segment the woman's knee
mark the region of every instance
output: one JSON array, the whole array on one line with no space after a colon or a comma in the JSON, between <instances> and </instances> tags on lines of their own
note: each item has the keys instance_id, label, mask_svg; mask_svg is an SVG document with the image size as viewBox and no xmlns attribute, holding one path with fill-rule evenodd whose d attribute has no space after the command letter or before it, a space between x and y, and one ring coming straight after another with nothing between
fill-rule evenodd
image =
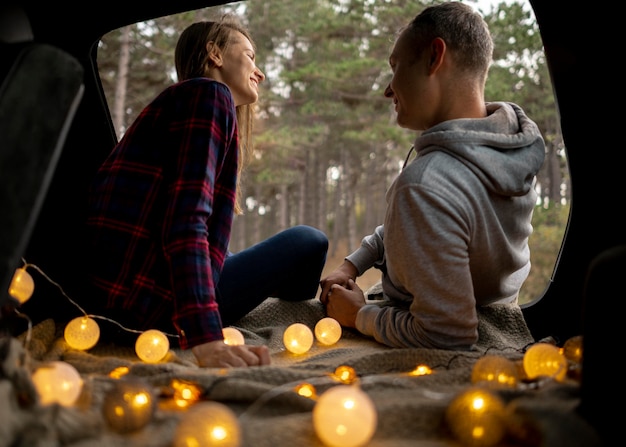
<instances>
[{"instance_id":1,"label":"woman's knee","mask_svg":"<svg viewBox=\"0 0 626 447\"><path fill-rule=\"evenodd\" d=\"M314 252L323 252L325 256L328 249L329 242L328 238L324 232L314 227L306 225L300 225L293 227L298 234L299 240L303 242L305 246L312 247Z\"/></svg>"}]
</instances>

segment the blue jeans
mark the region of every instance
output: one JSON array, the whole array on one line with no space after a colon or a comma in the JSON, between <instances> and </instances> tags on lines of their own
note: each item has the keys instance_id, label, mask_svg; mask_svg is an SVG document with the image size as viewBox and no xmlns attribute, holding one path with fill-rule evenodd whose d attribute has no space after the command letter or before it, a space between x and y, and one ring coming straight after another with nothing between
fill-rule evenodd
<instances>
[{"instance_id":1,"label":"blue jeans","mask_svg":"<svg viewBox=\"0 0 626 447\"><path fill-rule=\"evenodd\" d=\"M223 326L231 325L255 308L268 297L273 297L291 301L301 301L314 298L317 292L328 249L328 239L322 231L309 226L299 225L285 230L263 241L237 253L231 254L226 258L217 286L217 298Z\"/></svg>"}]
</instances>

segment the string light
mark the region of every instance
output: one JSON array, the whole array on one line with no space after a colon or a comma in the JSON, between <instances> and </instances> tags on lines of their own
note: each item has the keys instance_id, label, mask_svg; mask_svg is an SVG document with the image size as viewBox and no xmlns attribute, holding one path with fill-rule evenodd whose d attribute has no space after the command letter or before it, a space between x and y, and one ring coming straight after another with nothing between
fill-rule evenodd
<instances>
[{"instance_id":1,"label":"string light","mask_svg":"<svg viewBox=\"0 0 626 447\"><path fill-rule=\"evenodd\" d=\"M524 370L528 378L532 380L544 376L551 377L558 381L563 381L567 373L567 360L558 347L552 344L544 342L532 344L526 351L523 358L523 364Z\"/></svg>"},{"instance_id":2,"label":"string light","mask_svg":"<svg viewBox=\"0 0 626 447\"><path fill-rule=\"evenodd\" d=\"M198 401L200 398L202 391L198 386L192 383L175 379L174 379L171 384L174 390L173 399L176 406L180 408L185 408Z\"/></svg>"},{"instance_id":3,"label":"string light","mask_svg":"<svg viewBox=\"0 0 626 447\"><path fill-rule=\"evenodd\" d=\"M177 427L175 434L173 447L239 447L241 444L241 431L237 417L234 412L224 405L213 401L210 401L197 404L186 413Z\"/></svg>"},{"instance_id":4,"label":"string light","mask_svg":"<svg viewBox=\"0 0 626 447\"><path fill-rule=\"evenodd\" d=\"M135 343L135 351L140 359L147 363L158 363L163 359L169 351L169 341L165 335L161 331L154 329L150 329L140 334Z\"/></svg>"},{"instance_id":5,"label":"string light","mask_svg":"<svg viewBox=\"0 0 626 447\"><path fill-rule=\"evenodd\" d=\"M507 387L512 388L516 386L519 380L518 369L514 362L504 357L493 355L486 355L477 360L472 370L471 381L474 384L480 384L497 387Z\"/></svg>"},{"instance_id":6,"label":"string light","mask_svg":"<svg viewBox=\"0 0 626 447\"><path fill-rule=\"evenodd\" d=\"M222 331L224 339L224 343L228 345L245 345L245 340L243 334L237 329L233 327L224 327Z\"/></svg>"},{"instance_id":7,"label":"string light","mask_svg":"<svg viewBox=\"0 0 626 447\"><path fill-rule=\"evenodd\" d=\"M412 376L419 376L428 375L433 373L432 369L429 366L421 364L417 366L411 372L407 373Z\"/></svg>"},{"instance_id":8,"label":"string light","mask_svg":"<svg viewBox=\"0 0 626 447\"><path fill-rule=\"evenodd\" d=\"M308 383L304 383L297 385L294 389L294 390L298 395L309 398L314 399L318 398L317 397L316 389L315 388L312 384Z\"/></svg>"},{"instance_id":9,"label":"string light","mask_svg":"<svg viewBox=\"0 0 626 447\"><path fill-rule=\"evenodd\" d=\"M75 402L82 391L83 381L77 370L71 365L65 362L59 361L54 361L43 365L36 369L31 376L32 381L37 391L40 398L41 404L46 405L56 403L66 406L72 406Z\"/></svg>"},{"instance_id":10,"label":"string light","mask_svg":"<svg viewBox=\"0 0 626 447\"><path fill-rule=\"evenodd\" d=\"M504 405L499 397L480 385L516 387L522 374L528 381L547 376L562 382L568 372L568 362L579 365L582 361L582 336L576 336L566 341L562 348L549 343L536 343L527 349L519 365L504 357L486 355L477 360L472 371L472 386L456 396L446 410L445 419L451 431L463 444L478 447L489 447L499 443L506 431ZM300 396L316 400L313 423L318 437L329 447L356 447L366 444L374 434L377 418L376 411L369 397L356 386L358 379L355 369L343 364L332 373L332 378L342 383L317 396L315 387L310 382L289 387ZM201 397L201 389L192 383L175 380L171 383L177 408L202 407L202 411L186 414L177 431L175 447L239 447L241 435L236 416L225 406L216 403L210 408L196 403ZM152 419L156 403L151 390L144 385L123 379L106 396L103 411L113 429L122 432L138 430ZM70 365L64 362L51 362L38 368L31 376L42 404L58 403L67 406L73 405L82 391L83 384L80 374ZM85 314L66 325L64 336L69 346L75 349L86 350L94 346L99 338L99 327L92 318L107 318L84 313L61 289L64 295ZM151 364L161 361L170 350L167 335L158 330L136 331L119 326L126 330L139 333L135 348L140 359ZM298 354L307 352L313 344L313 333L305 324L295 323L288 327L283 336L283 341L290 352ZM28 301L34 290L34 283L26 268L35 266L27 264L15 272L9 291L10 295L21 303ZM315 338L322 344L330 345L337 342L341 336L341 326L332 318L324 318L315 325ZM224 328L225 342L232 344L245 344L242 333L234 328ZM406 375L413 376L431 374L432 370L426 365L419 365ZM128 367L121 367L111 372L110 377L119 378L128 373ZM334 333L335 323L340 327ZM60 287L40 272L52 283Z\"/></svg>"},{"instance_id":11,"label":"string light","mask_svg":"<svg viewBox=\"0 0 626 447\"><path fill-rule=\"evenodd\" d=\"M156 403L154 395L150 387L138 380L123 379L114 382L113 388L106 393L103 403L102 411L110 427L118 433L127 433L139 430L149 423L152 418L156 408Z\"/></svg>"},{"instance_id":12,"label":"string light","mask_svg":"<svg viewBox=\"0 0 626 447\"><path fill-rule=\"evenodd\" d=\"M461 392L454 398L445 411L445 419L449 428L456 438L465 445L476 447L490 447L498 444L505 434L504 413L504 404L498 396L481 387L473 386Z\"/></svg>"},{"instance_id":13,"label":"string light","mask_svg":"<svg viewBox=\"0 0 626 447\"><path fill-rule=\"evenodd\" d=\"M18 268L15 272L8 290L10 296L16 299L21 304L22 304L29 300L33 294L35 285L32 277L26 270L26 266Z\"/></svg>"},{"instance_id":14,"label":"string light","mask_svg":"<svg viewBox=\"0 0 626 447\"><path fill-rule=\"evenodd\" d=\"M356 447L365 445L371 438L375 432L378 418L374 404L367 394L355 385L336 385L326 391L320 396L313 409L313 423L315 431L320 440L327 446L334 447Z\"/></svg>"},{"instance_id":15,"label":"string light","mask_svg":"<svg viewBox=\"0 0 626 447\"><path fill-rule=\"evenodd\" d=\"M110 377L116 379L118 379L128 374L130 370L129 367L125 366L120 366L111 371L108 375Z\"/></svg>"},{"instance_id":16,"label":"string light","mask_svg":"<svg viewBox=\"0 0 626 447\"><path fill-rule=\"evenodd\" d=\"M66 326L64 332L64 337L69 346L78 350L88 350L97 344L100 337L100 329L97 323L91 318L87 316L82 316L72 319Z\"/></svg>"},{"instance_id":17,"label":"string light","mask_svg":"<svg viewBox=\"0 0 626 447\"><path fill-rule=\"evenodd\" d=\"M337 380L345 384L351 384L355 382L358 378L356 371L352 367L345 365L341 365L335 369L333 376Z\"/></svg>"},{"instance_id":18,"label":"string light","mask_svg":"<svg viewBox=\"0 0 626 447\"><path fill-rule=\"evenodd\" d=\"M301 323L294 323L287 327L283 334L283 342L286 349L294 354L302 354L308 352L313 343L313 333L309 327Z\"/></svg>"},{"instance_id":19,"label":"string light","mask_svg":"<svg viewBox=\"0 0 626 447\"><path fill-rule=\"evenodd\" d=\"M318 341L322 344L327 346L335 344L341 337L342 333L342 329L340 324L334 318L326 317L319 320L316 324L314 330L315 336Z\"/></svg>"},{"instance_id":20,"label":"string light","mask_svg":"<svg viewBox=\"0 0 626 447\"><path fill-rule=\"evenodd\" d=\"M563 344L562 352L566 359L576 364L582 363L583 351L583 338L581 335L577 335L570 338Z\"/></svg>"}]
</instances>

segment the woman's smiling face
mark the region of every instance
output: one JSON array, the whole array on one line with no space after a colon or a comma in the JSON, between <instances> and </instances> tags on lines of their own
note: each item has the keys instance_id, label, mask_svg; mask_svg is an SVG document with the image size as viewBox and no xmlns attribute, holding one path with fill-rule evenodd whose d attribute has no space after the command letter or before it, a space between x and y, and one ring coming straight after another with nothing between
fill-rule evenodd
<instances>
[{"instance_id":1,"label":"woman's smiling face","mask_svg":"<svg viewBox=\"0 0 626 447\"><path fill-rule=\"evenodd\" d=\"M264 80L265 76L261 70L256 66L255 59L255 51L251 42L241 32L232 30L231 41L223 53L221 59L221 66L215 72L214 78L228 85L232 93L236 106L244 105L253 103L258 100L258 84Z\"/></svg>"}]
</instances>

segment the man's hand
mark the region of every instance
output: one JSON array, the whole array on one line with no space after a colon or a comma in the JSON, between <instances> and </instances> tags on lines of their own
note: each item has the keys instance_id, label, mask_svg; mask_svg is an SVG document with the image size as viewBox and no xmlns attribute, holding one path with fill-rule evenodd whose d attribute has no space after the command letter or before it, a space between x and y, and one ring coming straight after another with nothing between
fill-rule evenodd
<instances>
[{"instance_id":1,"label":"man's hand","mask_svg":"<svg viewBox=\"0 0 626 447\"><path fill-rule=\"evenodd\" d=\"M339 322L343 327L356 328L356 319L358 311L365 305L365 297L363 292L353 279L348 279L347 288L336 284L331 287L326 297L326 312L328 316L333 318Z\"/></svg>"},{"instance_id":2,"label":"man's hand","mask_svg":"<svg viewBox=\"0 0 626 447\"><path fill-rule=\"evenodd\" d=\"M357 269L353 264L346 260L344 263L320 281L321 290L319 298L324 305L327 305L328 301L328 295L333 285L337 284L343 287L348 287L349 280L356 280L358 273Z\"/></svg>"},{"instance_id":3,"label":"man's hand","mask_svg":"<svg viewBox=\"0 0 626 447\"><path fill-rule=\"evenodd\" d=\"M195 346L191 350L195 356L200 367L218 367L222 368L255 366L268 365L271 363L268 346L236 345L227 345L221 340Z\"/></svg>"}]
</instances>

